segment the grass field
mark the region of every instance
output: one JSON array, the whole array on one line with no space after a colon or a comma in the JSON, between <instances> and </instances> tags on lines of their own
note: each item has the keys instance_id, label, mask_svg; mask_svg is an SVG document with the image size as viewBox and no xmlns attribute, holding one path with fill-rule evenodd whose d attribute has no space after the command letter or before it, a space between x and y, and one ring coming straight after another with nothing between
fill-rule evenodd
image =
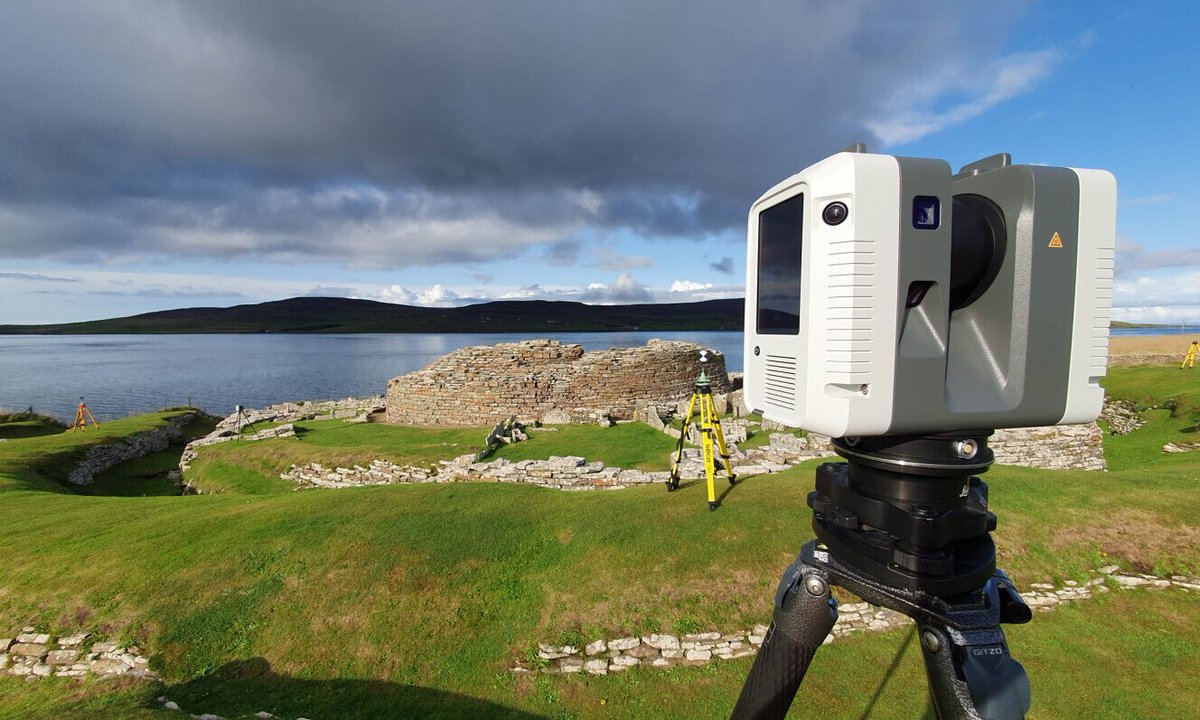
<instances>
[{"instance_id":1,"label":"grass field","mask_svg":"<svg viewBox=\"0 0 1200 720\"><path fill-rule=\"evenodd\" d=\"M488 484L394 486L294 493L276 476L290 462L361 463L378 456L416 464L469 452L487 429L423 431L372 425L309 424L298 439L225 444L205 451L193 467L194 481L220 493L187 497L139 496L139 473L153 487L153 459L104 480L110 495L79 496L59 483L85 444L159 425L165 414L106 424L101 433L19 437L0 443L0 632L31 624L52 632L117 632L145 647L165 681L141 684L0 679L0 716L8 718L174 717L151 701L164 693L188 710L239 719L265 709L284 717L551 717L727 717L750 661L662 671L640 669L607 677L516 677L506 670L538 641L708 627L736 631L769 619L776 578L811 533L805 500L816 463L739 483L718 512L708 513L700 486L669 494L657 486L613 492L564 493L531 487ZM1020 585L1083 578L1105 564L1160 573L1200 571L1200 455L1162 456L1165 441L1193 438L1200 398L1193 376L1175 368L1114 368L1110 392L1150 406L1148 425L1130 436L1106 438L1110 473L1054 472L1000 466L988 472L1001 563ZM1034 686L1033 718L1186 718L1200 697L1193 680L1200 675L1200 608L1193 594L1172 590L1115 592L1007 629L1014 654L1029 670ZM920 653L910 641L885 687L874 697L908 631L840 640L820 653L792 718L926 718ZM665 463L672 439L637 426L562 428L501 451L512 458L576 453L615 464Z\"/></svg>"}]
</instances>

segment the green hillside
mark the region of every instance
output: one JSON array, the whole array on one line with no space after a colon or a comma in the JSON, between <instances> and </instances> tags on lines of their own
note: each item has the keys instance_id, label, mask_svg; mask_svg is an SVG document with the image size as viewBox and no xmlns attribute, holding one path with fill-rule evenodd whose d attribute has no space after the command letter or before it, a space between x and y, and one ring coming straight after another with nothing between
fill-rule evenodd
<instances>
[{"instance_id":1,"label":"green hillside","mask_svg":"<svg viewBox=\"0 0 1200 720\"><path fill-rule=\"evenodd\" d=\"M114 632L143 646L163 682L24 680L0 675L0 718L187 717L164 710L153 698L166 695L189 712L247 719L263 709L287 718L680 718L726 718L750 664L749 659L661 671L641 668L609 676L514 676L507 669L542 641L569 641L652 631L741 630L768 620L777 576L811 535L806 497L816 463L737 484L718 513L707 511L700 484L669 494L658 486L612 492L567 493L511 484L414 485L296 492L281 483L256 482L299 458L411 453L434 455L440 442L454 455L480 431L447 431L314 423L298 438L229 444L202 452L191 479L220 493L181 497L133 497L137 477L107 477L98 488L119 488L122 496L78 495L60 482L84 446L164 423L170 412L109 423L95 434L22 433L0 443L0 634L29 624L49 632ZM1019 584L1086 579L1106 563L1159 574L1200 571L1200 505L1194 501L1200 454L1161 455L1164 441L1195 438L1200 394L1176 368L1115 368L1110 391L1148 405L1171 406L1146 412L1150 424L1129 436L1105 438L1112 468L1107 474L998 467L988 473L1001 562ZM1200 620L1194 593L1119 590L1006 629L1015 655L1029 670L1034 686L1034 718L1177 718L1192 714L1198 695ZM820 651L791 718L926 718L921 655L905 631L847 637ZM627 463L664 463L672 439L620 425L565 442L615 448ZM545 432L518 447L525 454L560 454L563 440Z\"/></svg>"}]
</instances>

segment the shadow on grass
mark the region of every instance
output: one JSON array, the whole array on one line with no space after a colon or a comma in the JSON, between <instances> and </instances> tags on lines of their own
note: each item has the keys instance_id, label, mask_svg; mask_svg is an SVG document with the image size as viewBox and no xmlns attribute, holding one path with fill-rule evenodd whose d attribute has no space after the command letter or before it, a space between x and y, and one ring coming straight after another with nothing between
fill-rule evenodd
<instances>
[{"instance_id":1,"label":"shadow on grass","mask_svg":"<svg viewBox=\"0 0 1200 720\"><path fill-rule=\"evenodd\" d=\"M0 423L0 439L16 439L61 434L66 430L65 426L36 422L14 422L10 423Z\"/></svg>"},{"instance_id":2,"label":"shadow on grass","mask_svg":"<svg viewBox=\"0 0 1200 720\"><path fill-rule=\"evenodd\" d=\"M898 650L889 667L883 674L866 708L859 720L870 720L873 716L874 709L879 701L904 657L909 650L916 635L916 626L914 625L906 635L903 643ZM931 699L927 704L925 713L921 716L921 720L938 720Z\"/></svg>"},{"instance_id":3,"label":"shadow on grass","mask_svg":"<svg viewBox=\"0 0 1200 720\"><path fill-rule=\"evenodd\" d=\"M252 717L255 713L266 711L283 718L362 718L415 717L445 720L466 720L470 718L497 718L519 720L533 720L544 717L469 696L423 687L376 680L315 680L295 678L277 674L263 657L227 663L214 673L186 682L165 687L161 695L176 703L186 712L195 715L214 713L223 717Z\"/></svg>"}]
</instances>

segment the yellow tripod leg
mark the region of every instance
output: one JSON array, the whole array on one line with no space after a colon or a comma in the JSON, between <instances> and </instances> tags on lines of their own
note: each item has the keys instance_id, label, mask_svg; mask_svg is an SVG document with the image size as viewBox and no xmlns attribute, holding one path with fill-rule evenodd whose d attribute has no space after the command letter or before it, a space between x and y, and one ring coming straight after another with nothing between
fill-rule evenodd
<instances>
[{"instance_id":1,"label":"yellow tripod leg","mask_svg":"<svg viewBox=\"0 0 1200 720\"><path fill-rule=\"evenodd\" d=\"M714 483L715 471L714 467L712 419L709 404L712 400L706 396L701 401L701 423L702 445L708 496L708 503L710 511L715 510L717 506Z\"/></svg>"},{"instance_id":2,"label":"yellow tripod leg","mask_svg":"<svg viewBox=\"0 0 1200 720\"><path fill-rule=\"evenodd\" d=\"M99 423L96 421L89 408L88 409L85 404L83 408L86 412L92 423L95 428L99 429Z\"/></svg>"},{"instance_id":3,"label":"yellow tripod leg","mask_svg":"<svg viewBox=\"0 0 1200 720\"><path fill-rule=\"evenodd\" d=\"M728 451L719 417L715 410L715 402L710 396L707 401L711 404L712 410L713 426L720 453L729 482L732 484L736 481L736 476L732 471L730 464L730 455Z\"/></svg>"},{"instance_id":4,"label":"yellow tripod leg","mask_svg":"<svg viewBox=\"0 0 1200 720\"><path fill-rule=\"evenodd\" d=\"M680 437L677 443L676 453L672 463L671 473L666 483L667 488L669 492L678 489L680 480L679 473L679 466L681 459L688 427L690 425L697 402L697 394L693 393L689 405L687 413L681 425L680 432Z\"/></svg>"}]
</instances>

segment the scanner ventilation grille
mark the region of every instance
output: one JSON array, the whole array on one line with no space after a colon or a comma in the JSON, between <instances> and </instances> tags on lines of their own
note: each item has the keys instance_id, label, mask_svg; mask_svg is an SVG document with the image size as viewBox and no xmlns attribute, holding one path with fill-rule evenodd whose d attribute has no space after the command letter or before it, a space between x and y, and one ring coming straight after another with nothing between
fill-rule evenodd
<instances>
[{"instance_id":1,"label":"scanner ventilation grille","mask_svg":"<svg viewBox=\"0 0 1200 720\"><path fill-rule=\"evenodd\" d=\"M1091 331L1089 361L1089 374L1093 377L1104 376L1108 358L1109 333L1111 318L1111 303L1113 291L1114 263L1115 250L1111 248L1101 248L1096 250L1096 302L1098 307L1104 310L1094 313Z\"/></svg>"},{"instance_id":2,"label":"scanner ventilation grille","mask_svg":"<svg viewBox=\"0 0 1200 720\"><path fill-rule=\"evenodd\" d=\"M794 412L796 405L796 389L797 361L795 357L776 355L766 355L764 390L764 403L771 407Z\"/></svg>"},{"instance_id":3,"label":"scanner ventilation grille","mask_svg":"<svg viewBox=\"0 0 1200 720\"><path fill-rule=\"evenodd\" d=\"M828 253L826 319L828 338L824 354L827 381L831 383L870 383L872 365L873 328L872 308L876 300L876 260L875 241L849 238L830 243Z\"/></svg>"}]
</instances>

